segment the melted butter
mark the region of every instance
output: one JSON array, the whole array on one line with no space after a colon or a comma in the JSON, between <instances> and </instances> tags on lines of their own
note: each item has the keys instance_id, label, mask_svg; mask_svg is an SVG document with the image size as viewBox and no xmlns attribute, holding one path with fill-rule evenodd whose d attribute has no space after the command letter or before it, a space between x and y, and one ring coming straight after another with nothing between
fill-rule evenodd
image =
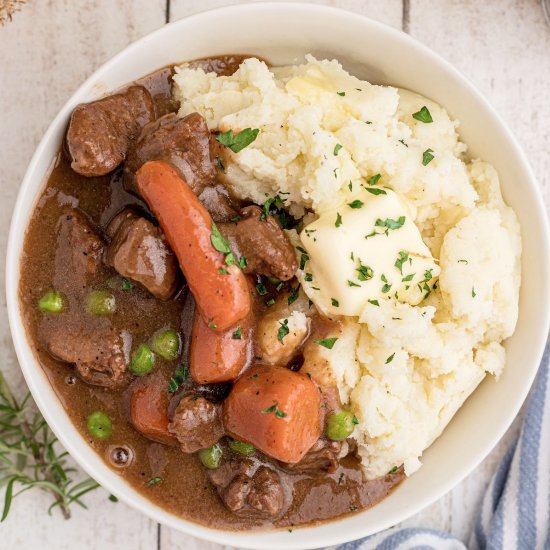
<instances>
[{"instance_id":1,"label":"melted butter","mask_svg":"<svg viewBox=\"0 0 550 550\"><path fill-rule=\"evenodd\" d=\"M407 203L391 190L383 189L387 194L374 195L363 189L354 199L356 208L352 208L349 203L327 211L303 230L300 237L309 258L299 276L304 289L311 300L326 314L337 315L359 316L369 300L378 300L390 298L416 306L431 290L440 271L413 220L412 210Z\"/></svg>"}]
</instances>

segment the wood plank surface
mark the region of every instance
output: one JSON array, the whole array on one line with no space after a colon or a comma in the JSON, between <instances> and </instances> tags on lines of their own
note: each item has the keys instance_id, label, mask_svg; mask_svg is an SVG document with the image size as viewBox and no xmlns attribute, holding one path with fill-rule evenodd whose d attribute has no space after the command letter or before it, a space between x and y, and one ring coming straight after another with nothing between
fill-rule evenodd
<instances>
[{"instance_id":1,"label":"wood plank surface","mask_svg":"<svg viewBox=\"0 0 550 550\"><path fill-rule=\"evenodd\" d=\"M81 82L101 64L129 43L164 24L167 13L172 21L202 10L235 3L230 0L30 0L9 24L0 28L0 101L2 108L0 140L0 187L2 194L0 205L0 284L4 286L4 262L8 225L18 187L36 144L54 115ZM484 92L510 126L527 152L544 193L547 207L550 203L550 27L544 23L539 0L489 0L485 2L470 0L387 0L321 0L313 3L332 5L372 17L394 27L404 29L452 62ZM67 522L55 515L51 518L45 514L48 502L46 495L30 493L15 502L9 519L0 526L1 548L22 550L109 549L155 550L159 549L214 550L222 547L197 540L156 524L122 503L111 503L102 489L88 498L91 510L75 510L74 518ZM467 542L479 503L496 465L519 429L519 418L491 455L457 488L404 524L447 530ZM12 348L7 322L5 299L2 293L0 321L2 360L1 368L22 393L24 388Z\"/></svg>"}]
</instances>

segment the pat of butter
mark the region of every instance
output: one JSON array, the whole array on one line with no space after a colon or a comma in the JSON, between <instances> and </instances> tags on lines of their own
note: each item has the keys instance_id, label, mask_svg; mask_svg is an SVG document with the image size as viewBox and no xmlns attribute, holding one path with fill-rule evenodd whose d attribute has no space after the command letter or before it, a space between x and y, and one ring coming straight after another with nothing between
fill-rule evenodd
<instances>
[{"instance_id":1,"label":"pat of butter","mask_svg":"<svg viewBox=\"0 0 550 550\"><path fill-rule=\"evenodd\" d=\"M413 220L409 205L391 190L372 186L386 193L374 195L362 189L360 194L356 194L352 202L322 213L319 218L304 228L300 235L304 251L302 255L304 268L298 274L305 292L318 308L327 314L338 315L359 316L368 302L390 298L413 305L420 303L431 291L440 271Z\"/></svg>"}]
</instances>

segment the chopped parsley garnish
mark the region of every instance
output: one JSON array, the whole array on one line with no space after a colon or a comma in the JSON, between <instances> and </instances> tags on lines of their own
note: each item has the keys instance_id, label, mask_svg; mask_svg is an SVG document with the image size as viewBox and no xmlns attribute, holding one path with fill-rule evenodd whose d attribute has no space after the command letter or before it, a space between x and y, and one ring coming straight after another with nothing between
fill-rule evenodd
<instances>
[{"instance_id":1,"label":"chopped parsley garnish","mask_svg":"<svg viewBox=\"0 0 550 550\"><path fill-rule=\"evenodd\" d=\"M362 281L366 281L372 279L374 273L372 268L366 265L362 264L361 260L359 260L359 266L356 270L358 273L358 280Z\"/></svg>"},{"instance_id":2,"label":"chopped parsley garnish","mask_svg":"<svg viewBox=\"0 0 550 550\"><path fill-rule=\"evenodd\" d=\"M380 305L378 300L368 300L369 303L375 306L379 307Z\"/></svg>"},{"instance_id":3,"label":"chopped parsley garnish","mask_svg":"<svg viewBox=\"0 0 550 550\"><path fill-rule=\"evenodd\" d=\"M277 337L278 341L282 343L285 336L289 335L288 320L289 319L285 319L281 322L279 322L280 328L279 326Z\"/></svg>"},{"instance_id":4,"label":"chopped parsley garnish","mask_svg":"<svg viewBox=\"0 0 550 550\"><path fill-rule=\"evenodd\" d=\"M433 150L429 148L423 152L422 165L426 166L434 159Z\"/></svg>"},{"instance_id":5,"label":"chopped parsley garnish","mask_svg":"<svg viewBox=\"0 0 550 550\"><path fill-rule=\"evenodd\" d=\"M349 508L352 512L357 510L358 509L357 506L351 505L353 506L349 506L351 507Z\"/></svg>"},{"instance_id":6,"label":"chopped parsley garnish","mask_svg":"<svg viewBox=\"0 0 550 550\"><path fill-rule=\"evenodd\" d=\"M298 286L292 289L288 297L288 305L291 305L298 297L300 285L298 285Z\"/></svg>"},{"instance_id":7,"label":"chopped parsley garnish","mask_svg":"<svg viewBox=\"0 0 550 550\"><path fill-rule=\"evenodd\" d=\"M259 295L262 296L266 295L268 291L264 284L260 283L259 283L257 284L256 285L256 290Z\"/></svg>"},{"instance_id":8,"label":"chopped parsley garnish","mask_svg":"<svg viewBox=\"0 0 550 550\"><path fill-rule=\"evenodd\" d=\"M468 264L468 260L462 259L458 260L458 263L462 263L467 265Z\"/></svg>"},{"instance_id":9,"label":"chopped parsley garnish","mask_svg":"<svg viewBox=\"0 0 550 550\"><path fill-rule=\"evenodd\" d=\"M342 145L338 143L339 144L336 144L333 151L333 155L336 156L337 156L339 152L342 148Z\"/></svg>"},{"instance_id":10,"label":"chopped parsley garnish","mask_svg":"<svg viewBox=\"0 0 550 550\"><path fill-rule=\"evenodd\" d=\"M381 176L382 175L378 173L370 178L369 179L367 183L372 186L372 185L376 185L379 180L380 180Z\"/></svg>"},{"instance_id":11,"label":"chopped parsley garnish","mask_svg":"<svg viewBox=\"0 0 550 550\"><path fill-rule=\"evenodd\" d=\"M125 290L130 290L134 288L134 284L128 279L127 278L123 278L122 281L122 289Z\"/></svg>"},{"instance_id":12,"label":"chopped parsley garnish","mask_svg":"<svg viewBox=\"0 0 550 550\"><path fill-rule=\"evenodd\" d=\"M408 148L408 144L403 140L405 139L399 139L401 140L397 140L401 143L406 147Z\"/></svg>"},{"instance_id":13,"label":"chopped parsley garnish","mask_svg":"<svg viewBox=\"0 0 550 550\"><path fill-rule=\"evenodd\" d=\"M339 307L339 301L334 298L331 298L331 300L332 306L337 307Z\"/></svg>"},{"instance_id":14,"label":"chopped parsley garnish","mask_svg":"<svg viewBox=\"0 0 550 550\"><path fill-rule=\"evenodd\" d=\"M400 272L402 275L403 273L402 271L403 265L407 260L409 260L409 255L406 251L401 251L400 250L399 255L394 264Z\"/></svg>"},{"instance_id":15,"label":"chopped parsley garnish","mask_svg":"<svg viewBox=\"0 0 550 550\"><path fill-rule=\"evenodd\" d=\"M412 117L417 120L424 123L432 123L433 119L430 112L426 106L423 106L419 111L412 114Z\"/></svg>"},{"instance_id":16,"label":"chopped parsley garnish","mask_svg":"<svg viewBox=\"0 0 550 550\"><path fill-rule=\"evenodd\" d=\"M188 376L189 368L187 364L180 364L176 369L168 384L168 393L175 393L178 389L183 383Z\"/></svg>"},{"instance_id":17,"label":"chopped parsley garnish","mask_svg":"<svg viewBox=\"0 0 550 550\"><path fill-rule=\"evenodd\" d=\"M393 361L395 354L395 352L393 353L386 359L385 364L388 364Z\"/></svg>"},{"instance_id":18,"label":"chopped parsley garnish","mask_svg":"<svg viewBox=\"0 0 550 550\"><path fill-rule=\"evenodd\" d=\"M231 222L236 223L241 220L241 216L237 215L230 218L230 220Z\"/></svg>"},{"instance_id":19,"label":"chopped parsley garnish","mask_svg":"<svg viewBox=\"0 0 550 550\"><path fill-rule=\"evenodd\" d=\"M391 475L397 472L398 468L399 467L395 466L388 472L388 475Z\"/></svg>"},{"instance_id":20,"label":"chopped parsley garnish","mask_svg":"<svg viewBox=\"0 0 550 550\"><path fill-rule=\"evenodd\" d=\"M151 486L153 485L155 485L160 482L161 482L163 478L161 477L155 477L151 479L146 483Z\"/></svg>"},{"instance_id":21,"label":"chopped parsley garnish","mask_svg":"<svg viewBox=\"0 0 550 550\"><path fill-rule=\"evenodd\" d=\"M270 307L271 306L275 304L275 300L272 298L270 299L265 302L266 306Z\"/></svg>"},{"instance_id":22,"label":"chopped parsley garnish","mask_svg":"<svg viewBox=\"0 0 550 550\"><path fill-rule=\"evenodd\" d=\"M300 269L303 270L307 261L309 260L309 256L304 248L300 247L297 247L298 251L301 252L300 263Z\"/></svg>"},{"instance_id":23,"label":"chopped parsley garnish","mask_svg":"<svg viewBox=\"0 0 550 550\"><path fill-rule=\"evenodd\" d=\"M278 402L277 401L271 406L259 412L262 414L266 414L274 412L276 417L279 418L283 418L287 416L287 414L281 410L280 410L278 406Z\"/></svg>"},{"instance_id":24,"label":"chopped parsley garnish","mask_svg":"<svg viewBox=\"0 0 550 550\"><path fill-rule=\"evenodd\" d=\"M248 377L250 379L256 379L260 376L258 375L260 374L256 373Z\"/></svg>"},{"instance_id":25,"label":"chopped parsley garnish","mask_svg":"<svg viewBox=\"0 0 550 550\"><path fill-rule=\"evenodd\" d=\"M340 213L337 212L337 215L335 223L335 227L337 228L341 226L342 224L342 218L340 214Z\"/></svg>"},{"instance_id":26,"label":"chopped parsley garnish","mask_svg":"<svg viewBox=\"0 0 550 550\"><path fill-rule=\"evenodd\" d=\"M384 220L380 219L380 218L376 220L375 225L377 227L381 227L385 228L385 234L387 235L389 230L396 230L400 228L404 225L406 218L405 216L401 216L396 220L388 218Z\"/></svg>"},{"instance_id":27,"label":"chopped parsley garnish","mask_svg":"<svg viewBox=\"0 0 550 550\"><path fill-rule=\"evenodd\" d=\"M320 339L315 341L315 343L324 347L330 350L332 349L335 343L338 339L337 337L333 337L333 338Z\"/></svg>"},{"instance_id":28,"label":"chopped parsley garnish","mask_svg":"<svg viewBox=\"0 0 550 550\"><path fill-rule=\"evenodd\" d=\"M238 327L236 331L233 333L232 338L233 339L235 339L240 340L242 335L242 328L240 327Z\"/></svg>"},{"instance_id":29,"label":"chopped parsley garnish","mask_svg":"<svg viewBox=\"0 0 550 550\"><path fill-rule=\"evenodd\" d=\"M355 415L354 415L352 419L352 424L357 425L359 424L359 421Z\"/></svg>"},{"instance_id":30,"label":"chopped parsley garnish","mask_svg":"<svg viewBox=\"0 0 550 550\"><path fill-rule=\"evenodd\" d=\"M366 191L376 196L379 195L385 195L388 193L384 190L379 188L366 188Z\"/></svg>"},{"instance_id":31,"label":"chopped parsley garnish","mask_svg":"<svg viewBox=\"0 0 550 550\"><path fill-rule=\"evenodd\" d=\"M219 270L219 273L222 274L226 274L230 273L224 268L222 266Z\"/></svg>"},{"instance_id":32,"label":"chopped parsley garnish","mask_svg":"<svg viewBox=\"0 0 550 550\"><path fill-rule=\"evenodd\" d=\"M432 269L429 269L424 272L424 279L418 283L418 288L419 288L421 292L426 290L426 297L431 291L431 290L428 284L428 283L432 278Z\"/></svg>"},{"instance_id":33,"label":"chopped parsley garnish","mask_svg":"<svg viewBox=\"0 0 550 550\"><path fill-rule=\"evenodd\" d=\"M225 167L223 164L220 156L216 156L216 162L220 170L224 173L226 172Z\"/></svg>"},{"instance_id":34,"label":"chopped parsley garnish","mask_svg":"<svg viewBox=\"0 0 550 550\"><path fill-rule=\"evenodd\" d=\"M410 274L402 278L402 282L409 282L413 279L415 274L413 273L414 274Z\"/></svg>"},{"instance_id":35,"label":"chopped parsley garnish","mask_svg":"<svg viewBox=\"0 0 550 550\"><path fill-rule=\"evenodd\" d=\"M472 287L471 295L473 299L474 298L476 297L476 293L474 287Z\"/></svg>"},{"instance_id":36,"label":"chopped parsley garnish","mask_svg":"<svg viewBox=\"0 0 550 550\"><path fill-rule=\"evenodd\" d=\"M117 501L118 503L118 498L114 495L112 494L108 496L109 501L116 503Z\"/></svg>"},{"instance_id":37,"label":"chopped parsley garnish","mask_svg":"<svg viewBox=\"0 0 550 550\"><path fill-rule=\"evenodd\" d=\"M348 206L353 209L358 209L360 208L365 204L360 200L357 199L348 204Z\"/></svg>"},{"instance_id":38,"label":"chopped parsley garnish","mask_svg":"<svg viewBox=\"0 0 550 550\"><path fill-rule=\"evenodd\" d=\"M340 91L342 92L337 92L337 95L342 96L342 97L346 95L346 92L344 91Z\"/></svg>"},{"instance_id":39,"label":"chopped parsley garnish","mask_svg":"<svg viewBox=\"0 0 550 550\"><path fill-rule=\"evenodd\" d=\"M388 281L385 275L383 273L381 276L381 281L386 284L384 284L381 290L383 294L384 293L388 293L391 289L391 287L392 285L388 283Z\"/></svg>"},{"instance_id":40,"label":"chopped parsley garnish","mask_svg":"<svg viewBox=\"0 0 550 550\"><path fill-rule=\"evenodd\" d=\"M260 130L258 129L245 128L235 135L232 130L218 134L216 140L223 145L231 149L236 154L256 140Z\"/></svg>"},{"instance_id":41,"label":"chopped parsley garnish","mask_svg":"<svg viewBox=\"0 0 550 550\"><path fill-rule=\"evenodd\" d=\"M347 280L348 286L351 287L360 287L360 285L350 280Z\"/></svg>"},{"instance_id":42,"label":"chopped parsley garnish","mask_svg":"<svg viewBox=\"0 0 550 550\"><path fill-rule=\"evenodd\" d=\"M283 204L283 200L277 195L275 197L269 198L265 201L262 207L262 212L260 216L260 220L266 220L270 212L272 205L276 209L281 208Z\"/></svg>"},{"instance_id":43,"label":"chopped parsley garnish","mask_svg":"<svg viewBox=\"0 0 550 550\"><path fill-rule=\"evenodd\" d=\"M305 281L310 282L313 280L313 275L310 273L306 273L304 279Z\"/></svg>"},{"instance_id":44,"label":"chopped parsley garnish","mask_svg":"<svg viewBox=\"0 0 550 550\"><path fill-rule=\"evenodd\" d=\"M208 328L212 329L216 329L217 327L217 325L215 324L210 324L209 323Z\"/></svg>"},{"instance_id":45,"label":"chopped parsley garnish","mask_svg":"<svg viewBox=\"0 0 550 550\"><path fill-rule=\"evenodd\" d=\"M224 254L228 254L231 253L230 245L228 240L223 237L216 226L215 222L212 222L212 229L211 242L214 248L218 251Z\"/></svg>"},{"instance_id":46,"label":"chopped parsley garnish","mask_svg":"<svg viewBox=\"0 0 550 550\"><path fill-rule=\"evenodd\" d=\"M349 190L352 191L353 189L353 184L351 180L350 179L348 186Z\"/></svg>"}]
</instances>

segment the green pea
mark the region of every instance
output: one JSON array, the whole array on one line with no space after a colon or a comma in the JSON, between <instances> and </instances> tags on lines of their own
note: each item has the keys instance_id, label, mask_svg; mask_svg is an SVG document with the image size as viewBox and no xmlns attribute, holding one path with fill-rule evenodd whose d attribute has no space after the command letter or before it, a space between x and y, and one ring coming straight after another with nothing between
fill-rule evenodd
<instances>
[{"instance_id":1,"label":"green pea","mask_svg":"<svg viewBox=\"0 0 550 550\"><path fill-rule=\"evenodd\" d=\"M38 307L40 311L50 313L60 313L64 308L64 300L62 294L55 290L51 289L42 295L38 302Z\"/></svg>"},{"instance_id":2,"label":"green pea","mask_svg":"<svg viewBox=\"0 0 550 550\"><path fill-rule=\"evenodd\" d=\"M141 343L134 353L131 360L130 369L135 375L142 376L148 374L153 370L155 362L155 355L146 343Z\"/></svg>"},{"instance_id":3,"label":"green pea","mask_svg":"<svg viewBox=\"0 0 550 550\"><path fill-rule=\"evenodd\" d=\"M174 360L179 356L181 344L179 336L177 332L171 329L167 329L157 334L152 341L152 346L153 351L168 361Z\"/></svg>"},{"instance_id":4,"label":"green pea","mask_svg":"<svg viewBox=\"0 0 550 550\"><path fill-rule=\"evenodd\" d=\"M354 431L354 425L358 423L357 419L352 412L342 410L336 413L332 413L327 417L325 432L328 438L335 441L340 441L345 439Z\"/></svg>"},{"instance_id":5,"label":"green pea","mask_svg":"<svg viewBox=\"0 0 550 550\"><path fill-rule=\"evenodd\" d=\"M108 415L101 411L95 411L88 417L87 421L87 425L89 433L94 437L101 440L108 439L112 434L112 424L110 419Z\"/></svg>"},{"instance_id":6,"label":"green pea","mask_svg":"<svg viewBox=\"0 0 550 550\"><path fill-rule=\"evenodd\" d=\"M205 449L200 450L198 454L201 461L204 466L208 469L216 469L219 467L223 453L221 446L217 443L212 446L212 447Z\"/></svg>"},{"instance_id":7,"label":"green pea","mask_svg":"<svg viewBox=\"0 0 550 550\"><path fill-rule=\"evenodd\" d=\"M109 315L114 313L116 309L116 304L115 297L110 292L103 290L97 290L91 292L88 296L86 307L87 312L94 315Z\"/></svg>"},{"instance_id":8,"label":"green pea","mask_svg":"<svg viewBox=\"0 0 550 550\"><path fill-rule=\"evenodd\" d=\"M256 450L254 446L248 443L242 441L234 440L229 441L229 448L234 452L246 456L252 455Z\"/></svg>"}]
</instances>

